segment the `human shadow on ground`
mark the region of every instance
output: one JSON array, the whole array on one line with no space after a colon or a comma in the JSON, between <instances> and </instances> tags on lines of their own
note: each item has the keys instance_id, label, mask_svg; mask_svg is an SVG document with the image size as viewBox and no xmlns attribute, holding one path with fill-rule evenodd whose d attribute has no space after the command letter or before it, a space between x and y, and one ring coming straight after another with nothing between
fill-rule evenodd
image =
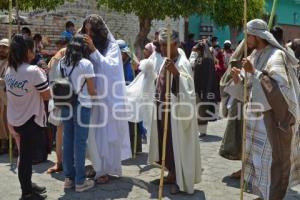
<instances>
[{"instance_id":1,"label":"human shadow on ground","mask_svg":"<svg viewBox=\"0 0 300 200\"><path fill-rule=\"evenodd\" d=\"M17 174L17 158L13 158L12 163L11 164L9 158L8 154L4 154L6 155L1 155L0 158L0 163L2 163L4 167L8 167L6 168L12 172L12 173Z\"/></svg>"},{"instance_id":2,"label":"human shadow on ground","mask_svg":"<svg viewBox=\"0 0 300 200\"><path fill-rule=\"evenodd\" d=\"M49 160L46 161L35 165L33 165L33 173L43 174L44 173L51 167L55 164L55 163Z\"/></svg>"},{"instance_id":3,"label":"human shadow on ground","mask_svg":"<svg viewBox=\"0 0 300 200\"><path fill-rule=\"evenodd\" d=\"M7 154L3 154L5 155L1 155L0 158L0 163L9 163L9 159Z\"/></svg>"},{"instance_id":4,"label":"human shadow on ground","mask_svg":"<svg viewBox=\"0 0 300 200\"><path fill-rule=\"evenodd\" d=\"M51 177L55 179L63 182L65 178L64 175L63 171L59 172L50 174Z\"/></svg>"},{"instance_id":5,"label":"human shadow on ground","mask_svg":"<svg viewBox=\"0 0 300 200\"><path fill-rule=\"evenodd\" d=\"M81 193L77 193L73 190L65 190L65 194L58 199L61 200L78 199L82 200L95 199L119 199L123 198L127 199L129 198L134 199L132 198L139 199L158 199L158 192L159 186L143 181L143 180L131 177L119 177L121 178L114 177L110 177L109 183L102 185L97 185L92 189L86 192ZM185 199L206 200L205 195L203 191L196 190L193 195L189 195L181 193L177 195L171 195L169 192L169 187L168 185L164 187L164 196L170 199L179 200ZM142 189L146 193L139 193L146 195L141 196L133 194L132 190L136 187Z\"/></svg>"},{"instance_id":6,"label":"human shadow on ground","mask_svg":"<svg viewBox=\"0 0 300 200\"><path fill-rule=\"evenodd\" d=\"M143 152L136 155L136 158L128 159L122 162L122 165L125 166L130 166L134 165L138 167L140 171L139 172L140 174L144 172L148 171L154 168L158 168L157 167L148 163L148 153Z\"/></svg>"},{"instance_id":7,"label":"human shadow on ground","mask_svg":"<svg viewBox=\"0 0 300 200\"><path fill-rule=\"evenodd\" d=\"M54 165L55 164L51 161L47 160L47 161L32 166L33 172L34 173L41 174L45 173L48 169L50 167ZM16 173L17 162L17 158L14 158L11 166L10 162L9 164L9 159L8 155L4 155L0 156L0 163L4 163L13 173Z\"/></svg>"},{"instance_id":8,"label":"human shadow on ground","mask_svg":"<svg viewBox=\"0 0 300 200\"><path fill-rule=\"evenodd\" d=\"M137 165L147 165L148 157L148 153L142 152L143 153L139 153L135 156L137 157L135 158L128 159L122 162L122 165L126 166Z\"/></svg>"},{"instance_id":9,"label":"human shadow on ground","mask_svg":"<svg viewBox=\"0 0 300 200\"><path fill-rule=\"evenodd\" d=\"M193 200L206 200L205 193L202 191L196 189L193 194L189 194L181 192L175 195L170 194L171 185L165 185L163 189L163 193L164 197L166 197L173 200L186 200L184 199ZM158 199L158 197L159 185L157 185L151 184L151 189L150 187L149 191L151 194L150 198L153 199Z\"/></svg>"},{"instance_id":10,"label":"human shadow on ground","mask_svg":"<svg viewBox=\"0 0 300 200\"><path fill-rule=\"evenodd\" d=\"M283 199L286 200L296 200L300 199L300 193L292 189L289 189L285 198Z\"/></svg>"},{"instance_id":11,"label":"human shadow on ground","mask_svg":"<svg viewBox=\"0 0 300 200\"><path fill-rule=\"evenodd\" d=\"M227 176L223 178L222 181L222 182L226 184L226 186L232 187L234 188L238 188L239 190L240 186L240 179L234 179L229 176Z\"/></svg>"},{"instance_id":12,"label":"human shadow on ground","mask_svg":"<svg viewBox=\"0 0 300 200\"><path fill-rule=\"evenodd\" d=\"M227 176L223 178L222 181L222 182L226 184L226 186L235 188L240 189L240 179L234 179L229 176ZM245 191L244 191L245 193L253 195L253 193L251 185L247 184L246 186L245 184Z\"/></svg>"},{"instance_id":13,"label":"human shadow on ground","mask_svg":"<svg viewBox=\"0 0 300 200\"><path fill-rule=\"evenodd\" d=\"M3 164L8 163L6 164L10 165L9 155L7 154L2 154L4 155L0 155L0 163L5 163ZM17 162L17 158L14 157L13 159L13 163L16 163Z\"/></svg>"},{"instance_id":14,"label":"human shadow on ground","mask_svg":"<svg viewBox=\"0 0 300 200\"><path fill-rule=\"evenodd\" d=\"M222 137L214 135L207 134L206 136L200 137L199 138L200 141L203 142L218 142L222 140Z\"/></svg>"},{"instance_id":15,"label":"human shadow on ground","mask_svg":"<svg viewBox=\"0 0 300 200\"><path fill-rule=\"evenodd\" d=\"M125 177L121 177L119 178L110 176L110 181L106 184L101 185L96 183L95 187L85 192L81 193L76 193L73 189L69 189L65 190L65 194L61 197L60 196L59 200L69 200L78 199L82 200L99 199L113 199L126 198L128 197L130 192L132 192L134 186L140 188L144 189L146 193L148 190L149 184L140 179Z\"/></svg>"}]
</instances>

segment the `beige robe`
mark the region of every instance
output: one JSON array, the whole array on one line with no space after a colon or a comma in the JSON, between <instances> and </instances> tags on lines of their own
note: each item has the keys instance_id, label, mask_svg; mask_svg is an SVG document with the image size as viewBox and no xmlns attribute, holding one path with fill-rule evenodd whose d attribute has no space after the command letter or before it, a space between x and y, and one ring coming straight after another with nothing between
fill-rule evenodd
<instances>
[{"instance_id":1,"label":"beige robe","mask_svg":"<svg viewBox=\"0 0 300 200\"><path fill-rule=\"evenodd\" d=\"M176 174L176 180L180 190L190 194L194 192L194 184L199 183L201 178L201 171L200 148L197 132L197 122L195 109L196 105L195 98L194 83L189 70L189 62L184 55L180 55L177 61L176 66L180 74L179 81L179 94L177 97L171 93L171 106L177 105L171 111L171 117L172 137ZM150 129L147 131L150 133L149 162L152 163L159 160L158 138L156 114L153 114L152 117ZM193 116L189 119L175 119L174 116L184 118L190 115ZM187 108L186 105L190 105L192 109ZM153 113L156 113L156 108L154 108ZM184 103L184 105L180 105L180 103Z\"/></svg>"}]
</instances>

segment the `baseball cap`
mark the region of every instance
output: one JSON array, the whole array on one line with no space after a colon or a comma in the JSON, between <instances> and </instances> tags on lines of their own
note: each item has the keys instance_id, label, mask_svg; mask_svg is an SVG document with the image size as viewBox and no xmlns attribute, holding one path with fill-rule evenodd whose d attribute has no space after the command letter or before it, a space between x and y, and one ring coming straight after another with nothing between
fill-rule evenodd
<instances>
[{"instance_id":1,"label":"baseball cap","mask_svg":"<svg viewBox=\"0 0 300 200\"><path fill-rule=\"evenodd\" d=\"M231 41L230 40L226 40L225 39L224 44L231 44Z\"/></svg>"},{"instance_id":2,"label":"baseball cap","mask_svg":"<svg viewBox=\"0 0 300 200\"><path fill-rule=\"evenodd\" d=\"M9 47L9 40L5 38L1 40L0 41L0 46L4 46Z\"/></svg>"}]
</instances>

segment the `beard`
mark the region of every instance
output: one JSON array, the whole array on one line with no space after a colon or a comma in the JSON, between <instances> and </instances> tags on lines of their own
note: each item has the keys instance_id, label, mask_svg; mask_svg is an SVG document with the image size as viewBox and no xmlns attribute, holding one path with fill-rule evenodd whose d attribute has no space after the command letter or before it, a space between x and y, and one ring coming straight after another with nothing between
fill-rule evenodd
<instances>
[{"instance_id":1,"label":"beard","mask_svg":"<svg viewBox=\"0 0 300 200\"><path fill-rule=\"evenodd\" d=\"M0 60L4 60L8 58L8 57L0 54Z\"/></svg>"},{"instance_id":2,"label":"beard","mask_svg":"<svg viewBox=\"0 0 300 200\"><path fill-rule=\"evenodd\" d=\"M1 48L0 55L0 60L3 60L8 58L8 51L3 51Z\"/></svg>"}]
</instances>

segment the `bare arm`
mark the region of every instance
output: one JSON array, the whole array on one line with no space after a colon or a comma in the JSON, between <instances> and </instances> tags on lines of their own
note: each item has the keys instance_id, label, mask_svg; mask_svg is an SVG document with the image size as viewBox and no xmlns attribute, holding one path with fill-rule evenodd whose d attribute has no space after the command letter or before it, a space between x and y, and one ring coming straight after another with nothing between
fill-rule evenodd
<instances>
[{"instance_id":1,"label":"bare arm","mask_svg":"<svg viewBox=\"0 0 300 200\"><path fill-rule=\"evenodd\" d=\"M40 92L40 94L43 100L46 101L50 100L52 96L51 95L50 89L48 89L42 92Z\"/></svg>"},{"instance_id":2,"label":"bare arm","mask_svg":"<svg viewBox=\"0 0 300 200\"><path fill-rule=\"evenodd\" d=\"M96 96L97 95L96 92L94 80L94 78L87 78L86 80L88 92L90 96Z\"/></svg>"}]
</instances>

